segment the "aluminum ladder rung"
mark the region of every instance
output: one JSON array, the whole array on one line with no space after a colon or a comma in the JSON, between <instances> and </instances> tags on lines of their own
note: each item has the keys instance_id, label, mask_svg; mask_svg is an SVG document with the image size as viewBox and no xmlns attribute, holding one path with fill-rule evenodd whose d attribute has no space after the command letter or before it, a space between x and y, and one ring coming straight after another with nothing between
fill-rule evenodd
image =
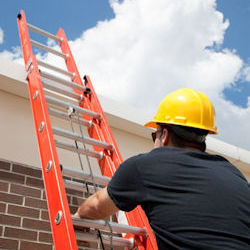
<instances>
[{"instance_id":1,"label":"aluminum ladder rung","mask_svg":"<svg viewBox=\"0 0 250 250\"><path fill-rule=\"evenodd\" d=\"M97 113L80 107L71 103L63 101L53 97L46 95L45 96L46 100L48 103L56 105L64 108L68 108L72 107L75 110L81 114L85 115L98 119L102 119L102 117L101 115Z\"/></svg>"},{"instance_id":2,"label":"aluminum ladder rung","mask_svg":"<svg viewBox=\"0 0 250 250\"><path fill-rule=\"evenodd\" d=\"M31 45L46 51L58 56L64 58L66 60L68 57L69 56L65 54L51 48L36 41L32 40L30 40L31 44Z\"/></svg>"},{"instance_id":3,"label":"aluminum ladder rung","mask_svg":"<svg viewBox=\"0 0 250 250\"><path fill-rule=\"evenodd\" d=\"M44 62L38 59L37 58L37 62L39 66L46 67L44 68L50 69L54 71L65 75L71 77L69 78L73 78L75 77L75 73L70 72L62 69L50 64Z\"/></svg>"},{"instance_id":4,"label":"aluminum ladder rung","mask_svg":"<svg viewBox=\"0 0 250 250\"><path fill-rule=\"evenodd\" d=\"M97 152L92 150L79 148L78 149L73 145L63 142L61 142L55 139L56 140L54 140L57 147L63 149L67 150L81 154L88 155L88 156L96 158L100 160L103 158L103 152Z\"/></svg>"},{"instance_id":5,"label":"aluminum ladder rung","mask_svg":"<svg viewBox=\"0 0 250 250\"><path fill-rule=\"evenodd\" d=\"M111 178L105 176L101 176L93 175L93 177L89 174L85 173L81 170L73 169L62 167L62 174L66 176L83 180L91 182L94 181L94 183L100 185L104 185L108 184Z\"/></svg>"},{"instance_id":6,"label":"aluminum ladder rung","mask_svg":"<svg viewBox=\"0 0 250 250\"><path fill-rule=\"evenodd\" d=\"M28 23L27 24L28 28L33 31L40 34L52 39L59 42L60 44L63 40L62 38L52 34L33 25Z\"/></svg>"},{"instance_id":7,"label":"aluminum ladder rung","mask_svg":"<svg viewBox=\"0 0 250 250\"><path fill-rule=\"evenodd\" d=\"M110 231L110 226L111 227L113 232L118 233L134 234L135 235L146 236L147 234L147 232L145 228L136 227L123 224L121 224L113 222L109 222L109 226L107 222L108 221L102 220L97 220L83 219L73 216L72 217L72 221L75 226L80 226L85 227L94 228L102 230Z\"/></svg>"},{"instance_id":8,"label":"aluminum ladder rung","mask_svg":"<svg viewBox=\"0 0 250 250\"><path fill-rule=\"evenodd\" d=\"M77 94L72 90L68 90L61 88L56 85L50 84L52 83L47 82L42 79L42 81L43 87L49 90L51 90L57 93L63 94L65 96L73 98L79 101L81 101L83 99L83 95L79 95Z\"/></svg>"},{"instance_id":9,"label":"aluminum ladder rung","mask_svg":"<svg viewBox=\"0 0 250 250\"><path fill-rule=\"evenodd\" d=\"M100 188L101 187L96 187L96 190L95 187L93 185L82 183L74 181L72 181L64 179L64 184L65 188L71 189L83 192L88 192L92 194L99 190Z\"/></svg>"},{"instance_id":10,"label":"aluminum ladder rung","mask_svg":"<svg viewBox=\"0 0 250 250\"><path fill-rule=\"evenodd\" d=\"M109 150L113 150L113 146L112 145L105 142L100 141L87 136L82 135L71 132L57 127L52 127L53 133L56 135L62 136L67 138L86 143L87 144L100 147Z\"/></svg>"},{"instance_id":11,"label":"aluminum ladder rung","mask_svg":"<svg viewBox=\"0 0 250 250\"><path fill-rule=\"evenodd\" d=\"M88 93L90 92L89 88L85 87L71 81L67 80L64 79L53 75L45 72L41 70L40 69L40 73L41 77L43 77L50 80L60 83L66 86L70 87L74 89L77 89L84 92L88 92Z\"/></svg>"},{"instance_id":12,"label":"aluminum ladder rung","mask_svg":"<svg viewBox=\"0 0 250 250\"><path fill-rule=\"evenodd\" d=\"M71 120L76 123L78 123L79 121L80 124L89 128L91 127L93 123L92 121L88 121L84 119L81 118L80 117L78 122L78 118L72 115L70 119L69 115L63 112L50 107L48 107L49 114L59 118L67 120Z\"/></svg>"},{"instance_id":13,"label":"aluminum ladder rung","mask_svg":"<svg viewBox=\"0 0 250 250\"><path fill-rule=\"evenodd\" d=\"M99 235L96 233L87 233L76 231L75 230L76 239L81 241L94 242L96 243L100 241ZM134 241L131 237L131 239L122 238L122 237L113 236L112 238L112 242L113 246L127 247L130 249L132 249L134 245ZM102 239L104 244L110 244L110 237L111 236L102 234Z\"/></svg>"}]
</instances>

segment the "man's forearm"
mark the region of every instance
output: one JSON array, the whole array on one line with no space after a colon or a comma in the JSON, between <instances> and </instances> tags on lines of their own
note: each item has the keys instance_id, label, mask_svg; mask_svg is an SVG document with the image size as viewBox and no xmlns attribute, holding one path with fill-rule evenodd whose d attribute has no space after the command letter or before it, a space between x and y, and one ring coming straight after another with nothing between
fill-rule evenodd
<instances>
[{"instance_id":1,"label":"man's forearm","mask_svg":"<svg viewBox=\"0 0 250 250\"><path fill-rule=\"evenodd\" d=\"M118 209L114 204L111 199L110 199L106 188L105 188L98 191L87 199L81 205L78 209L76 214L74 215L81 217L81 218L94 219L103 219L115 213Z\"/></svg>"}]
</instances>

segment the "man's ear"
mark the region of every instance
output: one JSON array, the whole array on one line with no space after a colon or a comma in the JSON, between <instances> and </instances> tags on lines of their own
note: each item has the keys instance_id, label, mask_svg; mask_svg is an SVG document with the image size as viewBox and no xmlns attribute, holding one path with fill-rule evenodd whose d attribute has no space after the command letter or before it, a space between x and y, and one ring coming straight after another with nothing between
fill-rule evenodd
<instances>
[{"instance_id":1,"label":"man's ear","mask_svg":"<svg viewBox=\"0 0 250 250\"><path fill-rule=\"evenodd\" d=\"M164 127L163 132L161 138L162 145L164 146L168 145L169 141L170 137L169 139L169 133L167 129L165 128Z\"/></svg>"}]
</instances>

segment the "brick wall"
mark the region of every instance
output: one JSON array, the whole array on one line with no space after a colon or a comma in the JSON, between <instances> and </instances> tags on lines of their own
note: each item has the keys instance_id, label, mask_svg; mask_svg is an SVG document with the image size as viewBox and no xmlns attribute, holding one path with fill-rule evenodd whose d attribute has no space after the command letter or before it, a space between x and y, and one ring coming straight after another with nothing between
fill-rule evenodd
<instances>
[{"instance_id":1,"label":"brick wall","mask_svg":"<svg viewBox=\"0 0 250 250\"><path fill-rule=\"evenodd\" d=\"M45 192L43 186L42 173L40 169L20 164L9 162L11 161L0 160L0 249L41 250L52 250L53 246L49 220L48 219L48 215ZM83 201L85 193L72 190L67 190L67 194L70 205L71 213L75 212L79 204ZM85 242L81 244L87 246Z\"/></svg>"}]
</instances>

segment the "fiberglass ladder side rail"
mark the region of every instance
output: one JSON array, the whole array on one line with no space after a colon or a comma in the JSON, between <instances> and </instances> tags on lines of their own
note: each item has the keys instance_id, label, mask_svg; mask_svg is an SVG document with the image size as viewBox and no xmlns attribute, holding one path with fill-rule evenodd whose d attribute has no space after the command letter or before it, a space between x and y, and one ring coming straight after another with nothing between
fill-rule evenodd
<instances>
[{"instance_id":1,"label":"fiberglass ladder side rail","mask_svg":"<svg viewBox=\"0 0 250 250\"><path fill-rule=\"evenodd\" d=\"M79 135L58 129L51 126L49 114L66 119L65 114L55 109L47 107L47 103L52 103L56 105L71 108L73 105L50 96L44 96L43 86L50 89L78 100L79 106L74 107L82 116L77 120L88 129L89 137L83 138L85 142L91 144L94 150L86 150L81 153L97 158L103 176L111 177L122 161L122 159L94 89L89 77L85 75L85 86L82 82L67 41L64 31L61 28L55 36L32 25L27 23L24 12L22 10L18 16L18 25L28 82L30 98L39 147L43 176L45 187L52 231L55 249L77 249L76 238L78 234L75 234L72 221L77 225L84 223L84 220L71 218L67 199L58 158L56 150L56 146L71 150L69 146L54 140L53 132L72 139L77 140ZM128 238L133 235L136 244L134 245L126 238L117 239L118 245L130 247L136 246L139 249L157 249L156 242L145 215L141 208L139 207L129 213L125 213L129 225L135 226L126 228L122 226ZM65 60L68 71L57 68L53 65L47 64L36 59L36 56L32 52L32 45L47 51L61 57ZM29 29L46 36L59 42L62 52L57 51L30 39L28 29ZM72 81L68 81L46 73L38 69L39 65L71 77ZM43 81L41 77L59 82L72 88L72 91L66 91ZM85 233L85 239L96 241L95 237ZM95 226L103 227L103 222L95 222ZM91 225L90 220L83 225ZM113 224L114 229L121 226ZM143 228L147 228L147 237L145 237L146 232ZM68 182L65 186L74 184ZM117 232L121 233L120 228Z\"/></svg>"}]
</instances>

